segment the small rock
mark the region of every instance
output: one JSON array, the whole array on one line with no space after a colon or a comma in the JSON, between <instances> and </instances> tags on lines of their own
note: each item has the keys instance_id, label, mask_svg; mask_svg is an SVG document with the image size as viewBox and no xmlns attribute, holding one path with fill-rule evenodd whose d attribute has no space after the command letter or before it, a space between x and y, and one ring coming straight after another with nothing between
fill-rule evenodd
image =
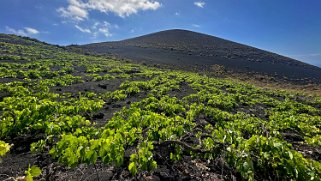
<instances>
[{"instance_id":1,"label":"small rock","mask_svg":"<svg viewBox=\"0 0 321 181\"><path fill-rule=\"evenodd\" d=\"M112 105L112 108L121 108L122 106L118 104L114 104L116 105Z\"/></svg>"},{"instance_id":2,"label":"small rock","mask_svg":"<svg viewBox=\"0 0 321 181\"><path fill-rule=\"evenodd\" d=\"M148 181L160 181L161 180L158 176L152 175L154 176L145 176L144 175L143 180Z\"/></svg>"},{"instance_id":3,"label":"small rock","mask_svg":"<svg viewBox=\"0 0 321 181\"><path fill-rule=\"evenodd\" d=\"M103 89L107 89L107 85L102 84L98 84L98 88L99 87Z\"/></svg>"},{"instance_id":4,"label":"small rock","mask_svg":"<svg viewBox=\"0 0 321 181\"><path fill-rule=\"evenodd\" d=\"M104 115L103 113L100 113L93 115L93 118L96 119L101 119L105 116Z\"/></svg>"}]
</instances>

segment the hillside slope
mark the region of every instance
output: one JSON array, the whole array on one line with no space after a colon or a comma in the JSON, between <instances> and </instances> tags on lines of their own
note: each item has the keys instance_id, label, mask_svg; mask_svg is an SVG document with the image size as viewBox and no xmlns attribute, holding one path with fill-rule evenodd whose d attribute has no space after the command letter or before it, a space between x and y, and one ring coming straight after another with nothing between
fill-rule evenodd
<instances>
[{"instance_id":1,"label":"hillside slope","mask_svg":"<svg viewBox=\"0 0 321 181\"><path fill-rule=\"evenodd\" d=\"M0 39L0 180L26 180L33 176L35 180L150 180L202 180L206 181L219 180L321 180L321 97L291 91L268 89L230 79L214 78L191 72L163 69L97 56L92 56L67 52L64 47L58 47L21 37L4 35Z\"/></svg>"},{"instance_id":2,"label":"hillside slope","mask_svg":"<svg viewBox=\"0 0 321 181\"><path fill-rule=\"evenodd\" d=\"M199 71L210 70L211 65L222 65L228 70L245 73L266 75L301 83L314 82L321 83L321 69L317 67L289 58L280 55L255 48L219 38L212 36L185 30L168 30L160 32L121 41L97 43L79 46L78 47L88 52L102 54L110 54L118 56L120 58L132 59L137 61L158 64L172 65L184 70L195 70Z\"/></svg>"}]
</instances>

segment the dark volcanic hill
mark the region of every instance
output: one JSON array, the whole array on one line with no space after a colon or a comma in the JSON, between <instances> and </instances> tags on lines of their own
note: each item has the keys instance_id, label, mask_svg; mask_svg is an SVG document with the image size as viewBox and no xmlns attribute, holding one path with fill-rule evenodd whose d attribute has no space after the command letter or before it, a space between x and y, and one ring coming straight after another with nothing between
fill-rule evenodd
<instances>
[{"instance_id":1,"label":"dark volcanic hill","mask_svg":"<svg viewBox=\"0 0 321 181\"><path fill-rule=\"evenodd\" d=\"M12 34L4 34L0 33L0 42L5 43L15 44L20 45L27 45L31 46L35 45L44 46L53 46L44 42L42 42L36 39L28 37L24 37Z\"/></svg>"},{"instance_id":2,"label":"dark volcanic hill","mask_svg":"<svg viewBox=\"0 0 321 181\"><path fill-rule=\"evenodd\" d=\"M86 52L102 54L111 54L119 57L147 63L162 64L184 69L203 71L216 64L224 66L228 70L245 73L253 74L267 75L302 83L307 82L321 82L321 69L317 67L289 58L280 55L237 43L212 36L185 30L169 30L120 41L98 43L78 46Z\"/></svg>"}]
</instances>

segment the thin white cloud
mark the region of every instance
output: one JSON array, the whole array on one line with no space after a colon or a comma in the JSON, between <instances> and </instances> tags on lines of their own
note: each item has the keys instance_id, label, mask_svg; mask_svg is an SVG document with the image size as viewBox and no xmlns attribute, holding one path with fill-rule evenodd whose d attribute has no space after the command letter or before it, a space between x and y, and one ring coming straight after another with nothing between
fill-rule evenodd
<instances>
[{"instance_id":1,"label":"thin white cloud","mask_svg":"<svg viewBox=\"0 0 321 181\"><path fill-rule=\"evenodd\" d=\"M94 30L94 34L92 35L97 36L100 34L101 34L106 37L109 37L113 35L110 33L110 29L118 29L119 27L119 26L115 24L116 25L111 25L109 22L105 21L102 22L96 21L93 26L92 29Z\"/></svg>"},{"instance_id":2,"label":"thin white cloud","mask_svg":"<svg viewBox=\"0 0 321 181\"><path fill-rule=\"evenodd\" d=\"M73 19L71 20L81 21L88 18L88 14L87 10L77 6L70 4L67 8L63 8L63 7L57 9L57 12L63 17Z\"/></svg>"},{"instance_id":3,"label":"thin white cloud","mask_svg":"<svg viewBox=\"0 0 321 181\"><path fill-rule=\"evenodd\" d=\"M113 34L109 31L112 29L117 29L120 27L117 24L113 25L106 21L100 22L101 21L96 21L91 25L93 26L87 27L85 28L78 25L75 25L75 28L79 30L80 32L90 34L92 38L95 38L102 35L102 36L107 37L113 36L111 35Z\"/></svg>"},{"instance_id":4,"label":"thin white cloud","mask_svg":"<svg viewBox=\"0 0 321 181\"><path fill-rule=\"evenodd\" d=\"M6 26L5 28L8 33L16 34L17 35L26 36L26 35L25 31L20 29L21 30L16 30L10 27Z\"/></svg>"},{"instance_id":5,"label":"thin white cloud","mask_svg":"<svg viewBox=\"0 0 321 181\"><path fill-rule=\"evenodd\" d=\"M88 9L97 10L106 13L111 12L121 17L125 17L136 13L141 10L154 10L158 9L161 5L160 3L156 1L146 0L89 0L87 4L86 5Z\"/></svg>"},{"instance_id":6,"label":"thin white cloud","mask_svg":"<svg viewBox=\"0 0 321 181\"><path fill-rule=\"evenodd\" d=\"M158 1L152 0L89 0L85 2L78 0L68 0L68 7L61 7L56 10L62 17L69 18L76 21L82 21L88 18L89 11L95 10L100 12L107 13L111 12L121 17L126 17L135 14L139 11L144 10L155 10L162 6Z\"/></svg>"},{"instance_id":7,"label":"thin white cloud","mask_svg":"<svg viewBox=\"0 0 321 181\"><path fill-rule=\"evenodd\" d=\"M196 28L200 28L201 26L197 24L192 24L192 26Z\"/></svg>"},{"instance_id":8,"label":"thin white cloud","mask_svg":"<svg viewBox=\"0 0 321 181\"><path fill-rule=\"evenodd\" d=\"M206 3L203 1L197 1L193 3L195 4L194 5L200 8L204 8L204 7Z\"/></svg>"},{"instance_id":9,"label":"thin white cloud","mask_svg":"<svg viewBox=\"0 0 321 181\"><path fill-rule=\"evenodd\" d=\"M112 26L116 29L119 29L120 27L116 24Z\"/></svg>"},{"instance_id":10,"label":"thin white cloud","mask_svg":"<svg viewBox=\"0 0 321 181\"><path fill-rule=\"evenodd\" d=\"M75 28L84 33L91 33L91 30L87 28L83 28L77 25L75 25Z\"/></svg>"},{"instance_id":11,"label":"thin white cloud","mask_svg":"<svg viewBox=\"0 0 321 181\"><path fill-rule=\"evenodd\" d=\"M39 31L33 28L29 27L26 27L24 28L28 35L29 34L39 34Z\"/></svg>"},{"instance_id":12,"label":"thin white cloud","mask_svg":"<svg viewBox=\"0 0 321 181\"><path fill-rule=\"evenodd\" d=\"M133 33L137 33L142 31L142 28L141 27L137 28L138 27L130 29L130 31L128 32Z\"/></svg>"},{"instance_id":13,"label":"thin white cloud","mask_svg":"<svg viewBox=\"0 0 321 181\"><path fill-rule=\"evenodd\" d=\"M22 29L15 29L8 26L5 27L5 28L8 33L10 33L22 36L28 36L35 35L40 33L37 29L29 27L25 27Z\"/></svg>"},{"instance_id":14,"label":"thin white cloud","mask_svg":"<svg viewBox=\"0 0 321 181\"><path fill-rule=\"evenodd\" d=\"M175 15L178 16L181 14L179 12L175 12Z\"/></svg>"},{"instance_id":15,"label":"thin white cloud","mask_svg":"<svg viewBox=\"0 0 321 181\"><path fill-rule=\"evenodd\" d=\"M98 31L98 32L103 34L105 37L109 37L112 36L112 35L107 27L101 27L103 28L99 28Z\"/></svg>"}]
</instances>

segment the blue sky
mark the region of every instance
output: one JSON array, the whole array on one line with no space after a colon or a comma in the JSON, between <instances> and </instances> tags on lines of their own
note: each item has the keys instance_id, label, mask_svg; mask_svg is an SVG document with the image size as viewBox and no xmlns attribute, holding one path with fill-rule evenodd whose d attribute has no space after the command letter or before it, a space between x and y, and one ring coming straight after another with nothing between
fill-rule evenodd
<instances>
[{"instance_id":1,"label":"blue sky","mask_svg":"<svg viewBox=\"0 0 321 181\"><path fill-rule=\"evenodd\" d=\"M305 1L301 0L0 0L0 33L12 33L36 38L49 43L64 45L119 40L167 29L180 28L204 33L231 40L298 59L321 67L321 0L315 0Z\"/></svg>"}]
</instances>

